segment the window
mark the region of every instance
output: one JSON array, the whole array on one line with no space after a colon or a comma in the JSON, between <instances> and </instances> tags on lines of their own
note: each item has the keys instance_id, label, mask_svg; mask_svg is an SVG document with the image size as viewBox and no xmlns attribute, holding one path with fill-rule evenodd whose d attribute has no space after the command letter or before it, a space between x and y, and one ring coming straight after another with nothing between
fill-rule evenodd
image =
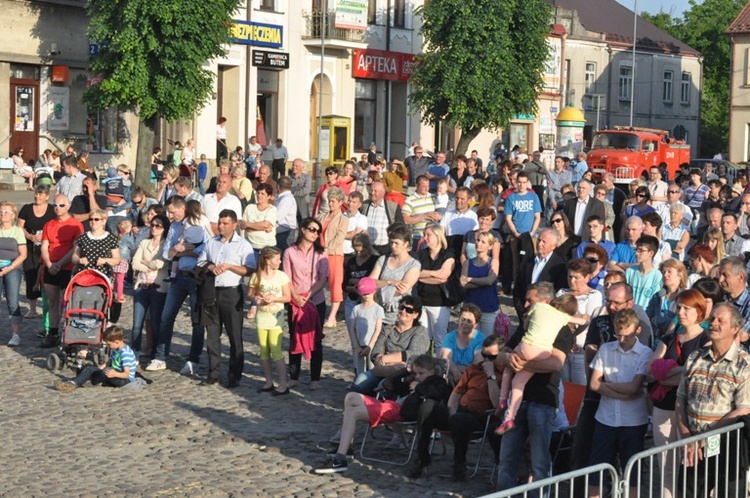
<instances>
[{"instance_id":1,"label":"window","mask_svg":"<svg viewBox=\"0 0 750 498\"><path fill-rule=\"evenodd\" d=\"M633 80L633 70L632 66L620 66L619 73L619 85L618 83L619 93L618 91L619 100L624 101L631 101L631 92Z\"/></svg>"},{"instance_id":2,"label":"window","mask_svg":"<svg viewBox=\"0 0 750 498\"><path fill-rule=\"evenodd\" d=\"M690 104L691 78L691 73L687 72L682 72L681 83L681 91L680 100L681 104L686 105Z\"/></svg>"},{"instance_id":3,"label":"window","mask_svg":"<svg viewBox=\"0 0 750 498\"><path fill-rule=\"evenodd\" d=\"M398 28L405 28L406 16L406 0L393 0L393 27Z\"/></svg>"},{"instance_id":4,"label":"window","mask_svg":"<svg viewBox=\"0 0 750 498\"><path fill-rule=\"evenodd\" d=\"M664 71L663 78L663 101L666 102L671 103L673 99L673 83L674 75L673 71Z\"/></svg>"},{"instance_id":5,"label":"window","mask_svg":"<svg viewBox=\"0 0 750 498\"><path fill-rule=\"evenodd\" d=\"M596 93L595 91L596 71L597 65L593 62L586 62L585 67L585 94L592 94Z\"/></svg>"},{"instance_id":6,"label":"window","mask_svg":"<svg viewBox=\"0 0 750 498\"><path fill-rule=\"evenodd\" d=\"M369 0L368 3L368 25L372 25L376 24L377 20L377 0Z\"/></svg>"},{"instance_id":7,"label":"window","mask_svg":"<svg viewBox=\"0 0 750 498\"><path fill-rule=\"evenodd\" d=\"M260 5L260 9L274 11L275 9L275 0L261 0Z\"/></svg>"},{"instance_id":8,"label":"window","mask_svg":"<svg viewBox=\"0 0 750 498\"><path fill-rule=\"evenodd\" d=\"M119 153L121 149L121 144L125 131L125 127L121 115L116 107L109 107L101 110L89 108L88 111L87 126L88 142L87 148L90 152L105 153Z\"/></svg>"},{"instance_id":9,"label":"window","mask_svg":"<svg viewBox=\"0 0 750 498\"><path fill-rule=\"evenodd\" d=\"M355 84L355 109L354 132L355 133L354 146L355 150L359 151L363 151L367 150L370 144L376 142L375 137L376 115L376 90L377 82L368 80L357 80Z\"/></svg>"}]
</instances>

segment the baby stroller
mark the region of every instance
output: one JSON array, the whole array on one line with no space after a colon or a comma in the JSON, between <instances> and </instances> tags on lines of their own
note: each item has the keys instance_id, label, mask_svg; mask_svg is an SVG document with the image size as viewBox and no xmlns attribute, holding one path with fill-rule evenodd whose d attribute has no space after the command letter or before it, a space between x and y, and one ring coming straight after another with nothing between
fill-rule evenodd
<instances>
[{"instance_id":1,"label":"baby stroller","mask_svg":"<svg viewBox=\"0 0 750 498\"><path fill-rule=\"evenodd\" d=\"M79 370L83 367L85 361L90 361L97 365L105 363L109 354L103 342L103 333L105 329L113 296L112 286L107 276L97 270L86 269L73 276L64 293L62 304L62 318L64 322L60 349L47 357L47 367L49 371L60 370L67 364Z\"/></svg>"}]
</instances>

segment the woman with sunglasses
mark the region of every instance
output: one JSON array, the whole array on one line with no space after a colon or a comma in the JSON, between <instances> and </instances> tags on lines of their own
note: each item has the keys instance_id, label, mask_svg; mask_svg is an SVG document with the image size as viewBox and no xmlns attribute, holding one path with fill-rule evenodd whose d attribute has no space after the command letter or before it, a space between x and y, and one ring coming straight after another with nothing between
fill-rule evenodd
<instances>
[{"instance_id":1,"label":"woman with sunglasses","mask_svg":"<svg viewBox=\"0 0 750 498\"><path fill-rule=\"evenodd\" d=\"M559 244L553 251L560 256L566 261L573 259L575 250L581 242L581 238L573 233L573 229L567 216L563 211L557 211L552 214L550 222L551 228L557 232L559 237Z\"/></svg>"},{"instance_id":2,"label":"woman with sunglasses","mask_svg":"<svg viewBox=\"0 0 750 498\"><path fill-rule=\"evenodd\" d=\"M338 187L331 187L327 192L329 210L327 215L321 219L322 229L320 236L321 242L327 251L329 268L328 280L331 303L331 308L327 319L324 324L325 328L336 328L336 315L343 299L344 258L343 245L347 232L349 222L342 209L345 199L344 191Z\"/></svg>"},{"instance_id":3,"label":"woman with sunglasses","mask_svg":"<svg viewBox=\"0 0 750 498\"><path fill-rule=\"evenodd\" d=\"M28 183L27 190L31 191L33 188L35 178L34 169L31 165L26 164L23 158L23 154L24 152L23 147L18 147L12 152L11 158L13 165L13 172L26 179Z\"/></svg>"},{"instance_id":4,"label":"woman with sunglasses","mask_svg":"<svg viewBox=\"0 0 750 498\"><path fill-rule=\"evenodd\" d=\"M289 368L290 378L289 387L296 387L299 378L303 353L294 352L298 346L296 318L292 308L304 309L309 301L316 308L319 327L315 332L312 351L310 351L310 389L314 390L318 388L323 363L322 334L323 323L326 313L324 288L328 281L328 259L319 237L322 227L321 223L313 218L306 218L300 224L301 228L296 242L284 252L282 266L289 277L292 303L287 305L287 317L290 336Z\"/></svg>"},{"instance_id":5,"label":"woman with sunglasses","mask_svg":"<svg viewBox=\"0 0 750 498\"><path fill-rule=\"evenodd\" d=\"M42 263L41 254L42 229L47 222L55 218L54 208L49 202L49 186L39 185L34 189L34 202L23 206L18 214L17 226L22 229L26 239L27 257L24 261L24 279L26 283L26 296L29 302L29 310L24 318L33 318L37 316L36 304L38 298L42 297L41 292L37 284L39 268Z\"/></svg>"},{"instance_id":6,"label":"woman with sunglasses","mask_svg":"<svg viewBox=\"0 0 750 498\"><path fill-rule=\"evenodd\" d=\"M162 254L166 235L171 223L165 214L149 216L149 236L138 245L132 260L133 271L137 273L136 278L133 306L133 323L130 344L137 356L142 348L142 331L146 319L147 311L150 318L150 330L159 330L161 322L161 313L165 304L169 284L166 280L169 273L169 262L163 258ZM153 358L155 344L149 336L150 347L148 353L150 358Z\"/></svg>"},{"instance_id":7,"label":"woman with sunglasses","mask_svg":"<svg viewBox=\"0 0 750 498\"><path fill-rule=\"evenodd\" d=\"M405 368L409 360L423 354L429 354L430 341L427 329L418 323L422 313L422 302L418 297L409 295L402 298L397 310L397 317L394 323L387 326L384 324L383 329L372 350L371 357L373 368L357 376L348 389L361 394L373 395L374 391L383 379Z\"/></svg>"},{"instance_id":8,"label":"woman with sunglasses","mask_svg":"<svg viewBox=\"0 0 750 498\"><path fill-rule=\"evenodd\" d=\"M624 207L621 217L624 223L629 218L633 216L641 216L644 214L651 212L655 212L655 209L649 203L651 195L647 186L640 186L636 189L635 194L634 203Z\"/></svg>"},{"instance_id":9,"label":"woman with sunglasses","mask_svg":"<svg viewBox=\"0 0 750 498\"><path fill-rule=\"evenodd\" d=\"M84 269L95 269L106 275L111 281L114 277L113 268L120 263L120 254L117 236L105 230L108 215L105 210L95 209L89 212L88 219L91 228L82 234L76 242L71 262L78 267L75 273Z\"/></svg>"},{"instance_id":10,"label":"woman with sunglasses","mask_svg":"<svg viewBox=\"0 0 750 498\"><path fill-rule=\"evenodd\" d=\"M326 177L326 182L320 187L316 193L313 209L313 217L319 220L324 218L328 214L329 210L327 194L328 189L338 186L339 178L339 171L337 167L333 166L329 166L325 171Z\"/></svg>"},{"instance_id":11,"label":"woman with sunglasses","mask_svg":"<svg viewBox=\"0 0 750 498\"><path fill-rule=\"evenodd\" d=\"M12 202L0 202L0 293L5 295L11 327L12 335L8 345L17 347L20 343L20 328L22 321L19 300L23 263L27 256L27 245L23 230L16 225L17 208Z\"/></svg>"},{"instance_id":12,"label":"woman with sunglasses","mask_svg":"<svg viewBox=\"0 0 750 498\"><path fill-rule=\"evenodd\" d=\"M389 255L380 256L369 277L375 279L379 292L379 300L385 311L384 325L394 324L398 316L398 307L401 299L411 293L414 286L418 281L421 269L420 263L410 255L412 236L412 231L406 225L398 223L391 226L388 231L389 243L391 250Z\"/></svg>"},{"instance_id":13,"label":"woman with sunglasses","mask_svg":"<svg viewBox=\"0 0 750 498\"><path fill-rule=\"evenodd\" d=\"M607 274L607 265L609 261L609 256L605 248L598 244L588 244L584 249L582 257L592 265L593 270L588 284L590 288L597 290L604 293L604 281Z\"/></svg>"}]
</instances>

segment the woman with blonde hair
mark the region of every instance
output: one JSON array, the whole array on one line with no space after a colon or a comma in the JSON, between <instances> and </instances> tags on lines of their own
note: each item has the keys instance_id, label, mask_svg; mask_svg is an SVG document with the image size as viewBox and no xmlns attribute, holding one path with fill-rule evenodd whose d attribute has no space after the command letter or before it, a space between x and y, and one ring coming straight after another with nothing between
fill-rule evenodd
<instances>
[{"instance_id":1,"label":"woman with blonde hair","mask_svg":"<svg viewBox=\"0 0 750 498\"><path fill-rule=\"evenodd\" d=\"M9 313L12 336L8 344L10 346L20 346L20 328L22 320L19 302L21 280L23 272L22 267L27 255L26 239L23 230L16 225L17 208L12 202L0 202L0 293L4 294Z\"/></svg>"},{"instance_id":2,"label":"woman with blonde hair","mask_svg":"<svg viewBox=\"0 0 750 498\"><path fill-rule=\"evenodd\" d=\"M688 288L688 275L687 270L684 264L675 258L670 258L661 263L660 269L662 274L662 287L659 292L653 295L646 309L648 315L651 319L653 327L653 334L654 342L671 331L676 313L676 300L679 294Z\"/></svg>"},{"instance_id":3,"label":"woman with blonde hair","mask_svg":"<svg viewBox=\"0 0 750 498\"><path fill-rule=\"evenodd\" d=\"M243 166L236 166L231 168L230 172L232 180L230 193L239 198L243 209L249 204L253 194L253 189L251 180L246 177L246 168Z\"/></svg>"},{"instance_id":4,"label":"woman with blonde hair","mask_svg":"<svg viewBox=\"0 0 750 498\"><path fill-rule=\"evenodd\" d=\"M723 260L725 256L725 248L723 235L720 228L712 227L705 232L702 243L707 245L715 253L715 261L719 262Z\"/></svg>"},{"instance_id":5,"label":"woman with blonde hair","mask_svg":"<svg viewBox=\"0 0 750 498\"><path fill-rule=\"evenodd\" d=\"M87 214L90 227L89 231L83 233L76 242L72 259L73 264L77 266L78 271L86 269L94 269L103 273L112 281L114 277L113 268L119 264L121 259L118 240L117 236L106 231L107 213L101 209L94 209Z\"/></svg>"},{"instance_id":6,"label":"woman with blonde hair","mask_svg":"<svg viewBox=\"0 0 750 498\"><path fill-rule=\"evenodd\" d=\"M465 303L475 303L483 313L480 322L480 330L487 335L493 334L495 320L499 307L497 287L497 274L492 259L492 249L496 242L495 236L488 232L480 232L476 237L476 257L466 260L462 265L460 283L466 290Z\"/></svg>"},{"instance_id":7,"label":"woman with blonde hair","mask_svg":"<svg viewBox=\"0 0 750 498\"><path fill-rule=\"evenodd\" d=\"M336 315L343 299L344 256L343 245L348 228L348 219L344 215L342 208L345 198L345 194L341 188L335 186L327 189L327 197L329 210L325 216L321 216L318 220L322 223L321 242L328 255L329 269L328 280L331 303L331 308L327 319L324 325L325 328L336 328Z\"/></svg>"},{"instance_id":8,"label":"woman with blonde hair","mask_svg":"<svg viewBox=\"0 0 750 498\"><path fill-rule=\"evenodd\" d=\"M171 165L165 165L162 171L162 178L159 191L157 195L157 199L161 205L165 205L168 199L175 195L175 189L174 184L179 176L179 170L177 166L169 164Z\"/></svg>"},{"instance_id":9,"label":"woman with blonde hair","mask_svg":"<svg viewBox=\"0 0 750 498\"><path fill-rule=\"evenodd\" d=\"M427 329L434 346L434 351L439 354L450 320L450 309L451 303L443 289L456 267L456 257L453 250L449 247L443 227L437 224L430 224L425 229L424 236L425 246L419 252L417 258L421 265L421 269L417 286L417 295L422 299L423 313L420 321Z\"/></svg>"}]
</instances>

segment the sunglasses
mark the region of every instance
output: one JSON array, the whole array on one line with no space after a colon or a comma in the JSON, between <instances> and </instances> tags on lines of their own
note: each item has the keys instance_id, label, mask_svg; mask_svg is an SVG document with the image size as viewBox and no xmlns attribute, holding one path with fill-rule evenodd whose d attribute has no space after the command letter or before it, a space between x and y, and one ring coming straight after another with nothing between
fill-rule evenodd
<instances>
[{"instance_id":1,"label":"sunglasses","mask_svg":"<svg viewBox=\"0 0 750 498\"><path fill-rule=\"evenodd\" d=\"M490 354L483 352L481 354L483 358L487 359L488 360L493 360L497 359L498 355L496 354Z\"/></svg>"},{"instance_id":2,"label":"sunglasses","mask_svg":"<svg viewBox=\"0 0 750 498\"><path fill-rule=\"evenodd\" d=\"M61 208L66 206L66 204L62 203L60 204L53 204L51 205L55 208Z\"/></svg>"},{"instance_id":3,"label":"sunglasses","mask_svg":"<svg viewBox=\"0 0 750 498\"><path fill-rule=\"evenodd\" d=\"M335 175L338 173L334 172L329 172L325 174L329 176L333 175Z\"/></svg>"},{"instance_id":4,"label":"sunglasses","mask_svg":"<svg viewBox=\"0 0 750 498\"><path fill-rule=\"evenodd\" d=\"M159 228L163 229L165 227L161 224L155 223L153 223L149 225L151 226L149 227L154 228Z\"/></svg>"},{"instance_id":5,"label":"sunglasses","mask_svg":"<svg viewBox=\"0 0 750 498\"><path fill-rule=\"evenodd\" d=\"M306 230L312 233L317 233L320 231L317 227L307 226L309 227L305 227L305 231Z\"/></svg>"},{"instance_id":6,"label":"sunglasses","mask_svg":"<svg viewBox=\"0 0 750 498\"><path fill-rule=\"evenodd\" d=\"M398 311L405 311L408 313L412 313L410 314L416 313L416 310L412 307L411 307L404 305L400 305L398 309L400 310Z\"/></svg>"},{"instance_id":7,"label":"sunglasses","mask_svg":"<svg viewBox=\"0 0 750 498\"><path fill-rule=\"evenodd\" d=\"M600 261L598 258L592 257L587 257L586 260L587 261L593 264L595 264L599 262Z\"/></svg>"},{"instance_id":8,"label":"sunglasses","mask_svg":"<svg viewBox=\"0 0 750 498\"><path fill-rule=\"evenodd\" d=\"M101 221L104 219L102 218L89 218L89 221Z\"/></svg>"},{"instance_id":9,"label":"sunglasses","mask_svg":"<svg viewBox=\"0 0 750 498\"><path fill-rule=\"evenodd\" d=\"M637 194L636 197L639 198L645 198L648 197L644 194Z\"/></svg>"},{"instance_id":10,"label":"sunglasses","mask_svg":"<svg viewBox=\"0 0 750 498\"><path fill-rule=\"evenodd\" d=\"M13 214L13 211L9 210L0 210L0 214Z\"/></svg>"},{"instance_id":11,"label":"sunglasses","mask_svg":"<svg viewBox=\"0 0 750 498\"><path fill-rule=\"evenodd\" d=\"M555 224L560 223L564 222L563 221L562 219L555 219L551 220L551 223Z\"/></svg>"}]
</instances>

